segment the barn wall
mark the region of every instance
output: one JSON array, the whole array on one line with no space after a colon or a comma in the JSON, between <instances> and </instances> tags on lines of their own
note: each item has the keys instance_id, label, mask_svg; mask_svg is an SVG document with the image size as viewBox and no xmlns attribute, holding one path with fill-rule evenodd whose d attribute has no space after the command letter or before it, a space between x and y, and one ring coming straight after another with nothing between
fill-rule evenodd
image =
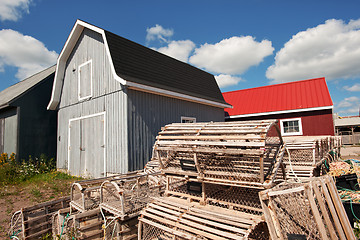
<instances>
[{"instance_id":1,"label":"barn wall","mask_svg":"<svg viewBox=\"0 0 360 240\"><path fill-rule=\"evenodd\" d=\"M128 120L129 134L129 171L143 168L144 164L150 160L155 138L163 126L170 123L181 121L181 116L190 117L195 117L197 122L218 121L224 121L224 111L222 108L218 108L205 105L157 95L133 90L128 90L128 104L129 116Z\"/></svg>"},{"instance_id":2,"label":"barn wall","mask_svg":"<svg viewBox=\"0 0 360 240\"><path fill-rule=\"evenodd\" d=\"M127 103L126 94L122 91L118 91L111 94L64 108L60 109L58 113L58 119L59 123L58 132L58 150L57 167L61 169L67 169L68 163L68 153L69 123L70 119L74 119L100 113L105 112L105 159L107 167L106 172L109 173L123 173L127 172L127 157L127 141L123 141L127 138L126 103ZM88 131L87 139L90 140L97 136L95 132ZM92 161L97 161L97 159L89 159ZM93 154L97 155L100 153L95 153Z\"/></svg>"},{"instance_id":3,"label":"barn wall","mask_svg":"<svg viewBox=\"0 0 360 240\"><path fill-rule=\"evenodd\" d=\"M292 113L261 116L250 117L244 118L231 119L227 119L227 121L241 121L252 120L273 119L277 119L300 118L302 122L303 136L314 136L329 135L333 136L335 135L334 131L334 127L332 111L331 108L327 110L312 111L304 112Z\"/></svg>"},{"instance_id":4,"label":"barn wall","mask_svg":"<svg viewBox=\"0 0 360 240\"><path fill-rule=\"evenodd\" d=\"M51 97L51 92L54 78L54 74L52 74L45 79L10 104L19 108L19 123L18 158L21 159L27 160L31 154L32 157L40 157L41 154L45 154L48 158L56 158L56 144L57 122L57 111L49 111L46 109Z\"/></svg>"},{"instance_id":5,"label":"barn wall","mask_svg":"<svg viewBox=\"0 0 360 240\"><path fill-rule=\"evenodd\" d=\"M114 79L112 73L101 35L92 31L85 29L78 41L73 51L68 60L65 71L63 87L58 114L58 123L59 121L57 146L58 150L57 163L57 167L61 169L68 169L69 129L69 121L72 119L80 118L99 113L105 112L105 151L106 173L122 173L127 172L128 166L127 147L127 100L126 89L123 89L121 84ZM92 61L92 69L93 91L91 98L79 100L78 93L78 66L91 59ZM89 133L86 137L89 142L98 135L96 132L86 131ZM94 156L98 156L100 153L94 152ZM90 159L90 161L97 161L97 159Z\"/></svg>"},{"instance_id":6,"label":"barn wall","mask_svg":"<svg viewBox=\"0 0 360 240\"><path fill-rule=\"evenodd\" d=\"M84 29L77 43L68 59L66 66L63 86L60 104L59 103L59 108L61 108L82 102L87 100L79 100L79 88L78 84L79 78L79 66L84 63L90 60L92 61L92 85L93 83L92 99L121 90L121 86L118 82L114 80L109 61L105 50L105 46L101 35L88 29Z\"/></svg>"}]
</instances>

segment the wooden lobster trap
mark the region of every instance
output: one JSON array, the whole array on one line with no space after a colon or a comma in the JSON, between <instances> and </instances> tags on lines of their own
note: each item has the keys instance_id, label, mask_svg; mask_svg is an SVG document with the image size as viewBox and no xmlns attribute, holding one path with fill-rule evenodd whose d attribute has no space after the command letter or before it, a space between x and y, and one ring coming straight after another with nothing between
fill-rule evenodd
<instances>
[{"instance_id":1,"label":"wooden lobster trap","mask_svg":"<svg viewBox=\"0 0 360 240\"><path fill-rule=\"evenodd\" d=\"M261 121L229 122L187 123L177 123L166 125L158 135L154 147L154 158L159 160L160 165L165 174L193 177L197 178L198 181L217 184L257 188L271 187L274 183L279 168L281 164L281 159L283 155L283 143L280 132L275 120L263 120Z\"/></svg>"},{"instance_id":2,"label":"wooden lobster trap","mask_svg":"<svg viewBox=\"0 0 360 240\"><path fill-rule=\"evenodd\" d=\"M10 222L9 237L12 239L39 239L41 236L52 232L52 218L55 213L60 209L69 207L70 197L65 197L59 199L45 202L28 207L23 208L13 214Z\"/></svg>"},{"instance_id":3,"label":"wooden lobster trap","mask_svg":"<svg viewBox=\"0 0 360 240\"><path fill-rule=\"evenodd\" d=\"M70 206L74 209L78 211L82 212L93 209L99 207L100 201L100 189L101 185L104 181L108 181L120 179L124 177L131 176L136 176L143 173L142 171L135 171L125 174L113 175L113 176L101 178L92 179L79 181L73 183L71 189L71 193L70 195L71 199Z\"/></svg>"},{"instance_id":4,"label":"wooden lobster trap","mask_svg":"<svg viewBox=\"0 0 360 240\"><path fill-rule=\"evenodd\" d=\"M329 165L329 163L338 159L339 153L340 142L340 138L332 136L325 136L305 137L300 136L296 137L284 137L285 147L285 152L283 162L286 166L286 177L289 179L294 179L301 180L306 178L319 176L322 165Z\"/></svg>"},{"instance_id":5,"label":"wooden lobster trap","mask_svg":"<svg viewBox=\"0 0 360 240\"><path fill-rule=\"evenodd\" d=\"M65 208L61 209L53 215L52 226L52 231L53 239L63 239L67 240L78 239L102 239L104 236L104 232L102 227L103 221L99 207L94 209L81 212L71 212L70 208Z\"/></svg>"},{"instance_id":6,"label":"wooden lobster trap","mask_svg":"<svg viewBox=\"0 0 360 240\"><path fill-rule=\"evenodd\" d=\"M161 180L157 180L162 177L162 172L155 172L150 174L144 173L132 176L127 176L117 180L108 181L108 180L103 182L100 189L100 209L109 213L122 220L138 215L139 211L148 203L151 197L158 196L163 192L165 186L161 184Z\"/></svg>"},{"instance_id":7,"label":"wooden lobster trap","mask_svg":"<svg viewBox=\"0 0 360 240\"><path fill-rule=\"evenodd\" d=\"M188 201L177 198L169 197L157 198L141 211L139 218L139 223L138 238L144 240L161 239L165 240L182 239L214 239L218 240L233 239L269 239L269 234L265 223L261 216L232 211L227 209L215 208L209 205L203 206L197 203L189 203Z\"/></svg>"},{"instance_id":8,"label":"wooden lobster trap","mask_svg":"<svg viewBox=\"0 0 360 240\"><path fill-rule=\"evenodd\" d=\"M186 199L190 202L197 202L202 205L207 205L251 214L256 215L262 215L262 210L260 200L258 195L261 189L225 185L201 182L197 182L196 179L167 175L167 183L165 192L165 196L170 196L180 198Z\"/></svg>"},{"instance_id":9,"label":"wooden lobster trap","mask_svg":"<svg viewBox=\"0 0 360 240\"><path fill-rule=\"evenodd\" d=\"M328 176L324 176L316 178L312 178L305 183L289 183L281 184L271 189L260 192L260 198L266 221L268 225L269 231L272 239L333 239L355 239L354 233L347 217L332 177Z\"/></svg>"}]
</instances>

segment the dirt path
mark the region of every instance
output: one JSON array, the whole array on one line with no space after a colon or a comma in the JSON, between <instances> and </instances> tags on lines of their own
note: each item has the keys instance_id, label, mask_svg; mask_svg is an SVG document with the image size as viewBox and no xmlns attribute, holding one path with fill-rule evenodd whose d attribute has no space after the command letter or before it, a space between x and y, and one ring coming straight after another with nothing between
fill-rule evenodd
<instances>
[{"instance_id":1,"label":"dirt path","mask_svg":"<svg viewBox=\"0 0 360 240\"><path fill-rule=\"evenodd\" d=\"M7 235L12 214L17 211L24 207L32 206L38 203L56 199L64 196L68 196L69 194L71 184L74 180L56 180L52 182L47 182L39 184L28 184L25 186L8 186L0 188L0 239L9 239L8 235Z\"/></svg>"}]
</instances>

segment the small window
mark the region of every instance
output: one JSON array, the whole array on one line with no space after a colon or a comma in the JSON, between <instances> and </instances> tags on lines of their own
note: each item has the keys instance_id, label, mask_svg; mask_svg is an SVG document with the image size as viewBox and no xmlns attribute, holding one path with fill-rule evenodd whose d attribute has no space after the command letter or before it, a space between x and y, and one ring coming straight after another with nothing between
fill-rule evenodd
<instances>
[{"instance_id":1,"label":"small window","mask_svg":"<svg viewBox=\"0 0 360 240\"><path fill-rule=\"evenodd\" d=\"M196 118L190 117L181 117L181 123L195 123L196 122Z\"/></svg>"},{"instance_id":2,"label":"small window","mask_svg":"<svg viewBox=\"0 0 360 240\"><path fill-rule=\"evenodd\" d=\"M302 129L302 125L301 118L296 118L292 119L286 119L280 120L281 132L283 136L299 135L303 135Z\"/></svg>"},{"instance_id":3,"label":"small window","mask_svg":"<svg viewBox=\"0 0 360 240\"><path fill-rule=\"evenodd\" d=\"M78 96L79 100L83 100L91 97L92 95L92 60L90 60L84 63L79 66L78 77Z\"/></svg>"}]
</instances>

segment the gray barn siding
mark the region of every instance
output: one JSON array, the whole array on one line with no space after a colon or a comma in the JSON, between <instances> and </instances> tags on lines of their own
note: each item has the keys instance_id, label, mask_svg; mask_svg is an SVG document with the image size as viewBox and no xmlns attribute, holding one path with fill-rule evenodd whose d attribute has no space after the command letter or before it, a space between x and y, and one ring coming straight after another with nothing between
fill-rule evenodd
<instances>
[{"instance_id":1,"label":"gray barn siding","mask_svg":"<svg viewBox=\"0 0 360 240\"><path fill-rule=\"evenodd\" d=\"M121 84L113 78L108 57L105 50L105 46L101 35L86 28L81 35L68 60L66 66L61 100L59 108L79 103L78 94L78 67L92 58L92 75L93 87L92 98L96 98L117 91L121 90Z\"/></svg>"},{"instance_id":2,"label":"gray barn siding","mask_svg":"<svg viewBox=\"0 0 360 240\"><path fill-rule=\"evenodd\" d=\"M105 112L105 133L106 137L105 142L105 158L107 163L106 172L109 173L126 173L128 168L127 143L124 139L127 139L127 133L126 104L127 104L126 95L123 91L118 91L111 94L70 106L59 110L58 114L59 118L58 120L60 124L58 128L58 150L57 167L63 169L67 169L68 159L68 146L69 120L77 118L87 116L103 112ZM88 139L94 138L96 133L89 132ZM92 159L92 161L97 161L97 159Z\"/></svg>"},{"instance_id":3,"label":"gray barn siding","mask_svg":"<svg viewBox=\"0 0 360 240\"><path fill-rule=\"evenodd\" d=\"M101 35L85 28L68 60L65 72L61 98L59 106L58 119L59 124L58 131L58 145L57 167L63 169L67 169L68 159L68 144L69 120L72 119L99 113L105 111L105 131L106 137L105 146L107 167L106 173L126 173L128 168L127 145L127 98L121 84L113 78L108 57L106 53L102 37ZM82 64L92 58L92 69L93 93L91 99L79 101L78 96L78 66ZM90 139L95 136L89 136Z\"/></svg>"},{"instance_id":4,"label":"gray barn siding","mask_svg":"<svg viewBox=\"0 0 360 240\"><path fill-rule=\"evenodd\" d=\"M224 111L223 109L192 102L157 95L133 90L128 90L128 109L129 145L129 171L143 168L145 163L150 160L152 152L152 147L159 132L162 127L167 124L181 121L181 116L191 117L195 117L197 122L218 121L224 121Z\"/></svg>"}]
</instances>

